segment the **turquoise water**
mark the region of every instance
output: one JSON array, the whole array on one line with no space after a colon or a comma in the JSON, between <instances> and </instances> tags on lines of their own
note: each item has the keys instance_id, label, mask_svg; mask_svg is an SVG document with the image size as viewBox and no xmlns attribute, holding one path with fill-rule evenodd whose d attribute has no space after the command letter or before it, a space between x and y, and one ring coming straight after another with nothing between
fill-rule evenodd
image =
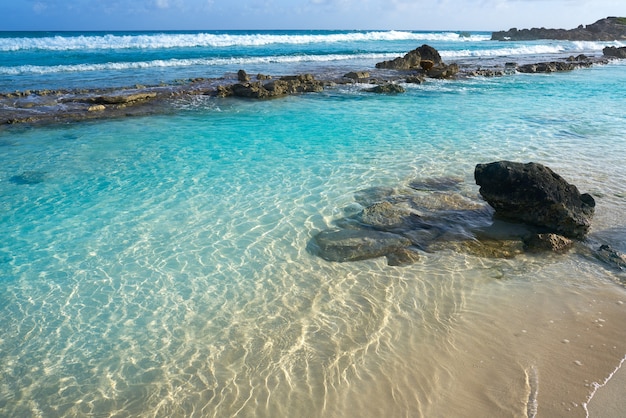
<instances>
[{"instance_id":1,"label":"turquoise water","mask_svg":"<svg viewBox=\"0 0 626 418\"><path fill-rule=\"evenodd\" d=\"M462 194L478 200L472 172L476 164L501 159L543 162L597 199L597 210L589 242L608 243L626 253L624 137L626 64L616 63L568 73L545 75L519 75L408 85L405 95L383 96L363 93L360 86L337 86L320 93L263 102L203 97L180 101L174 114L42 127L14 127L0 131L0 416L216 416L453 416L468 410L477 415L526 415L537 399L528 377L539 380L538 408L553 416L580 413L594 383L606 378L626 355L622 276L577 250L563 256L520 256L512 260L486 259L449 251L422 254L418 264L392 268L382 259L350 263L330 263L308 252L309 239L354 208L355 192L376 186L401 187L416 179L447 177L462 178ZM82 73L52 78L53 85L87 76ZM125 81L152 76L139 70L133 76L119 75ZM485 39L475 39L465 47L480 49ZM31 73L17 76L27 81L40 76Z\"/></svg>"}]
</instances>

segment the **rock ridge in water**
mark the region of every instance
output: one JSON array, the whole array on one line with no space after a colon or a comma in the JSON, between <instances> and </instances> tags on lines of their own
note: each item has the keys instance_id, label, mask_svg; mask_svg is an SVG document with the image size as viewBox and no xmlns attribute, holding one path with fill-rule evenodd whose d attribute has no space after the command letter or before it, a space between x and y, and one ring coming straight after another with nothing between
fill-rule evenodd
<instances>
[{"instance_id":1,"label":"rock ridge in water","mask_svg":"<svg viewBox=\"0 0 626 418\"><path fill-rule=\"evenodd\" d=\"M196 96L237 97L252 99L268 99L284 97L288 95L323 91L326 87L341 84L365 82L376 86L363 90L375 93L392 94L403 93L405 89L402 84L419 84L425 82L427 78L446 79L480 76L489 77L502 76L516 72L531 73L547 73L585 68L597 63L605 63L614 58L626 58L626 48L606 47L602 58L588 57L581 55L560 61L520 65L508 62L504 68L489 68L461 69L457 63L444 64L437 49L425 44L401 57L376 64L376 73L372 75L369 71L354 71L346 73L343 77L318 80L311 74L274 77L270 75L258 74L255 81L243 70L238 70L235 83L227 77L215 79L195 78L157 86L142 86L96 89L46 90L17 92L0 94L0 125L50 123L135 116L170 112L176 109L176 104L191 100Z\"/></svg>"},{"instance_id":2,"label":"rock ridge in water","mask_svg":"<svg viewBox=\"0 0 626 418\"><path fill-rule=\"evenodd\" d=\"M581 25L574 29L552 29L540 28L522 29L512 28L507 31L497 31L492 33L491 40L508 41L521 41L545 39L577 41L613 41L626 39L626 18L622 17L607 17L585 26Z\"/></svg>"},{"instance_id":3,"label":"rock ridge in water","mask_svg":"<svg viewBox=\"0 0 626 418\"><path fill-rule=\"evenodd\" d=\"M388 265L405 266L418 262L420 254L446 250L490 258L511 258L523 253L532 254L550 253L563 255L575 246L611 266L623 270L626 266L626 256L607 246L594 250L581 245L590 228L596 202L591 195L579 193L578 189L549 168L540 164L503 161L490 163L477 165L474 173L480 196L463 192L462 179L450 178L415 179L405 186L393 187L374 187L355 192L355 201L345 217L335 221L331 227L314 235L309 244L308 251L328 261L339 262L364 260L386 256Z\"/></svg>"}]
</instances>

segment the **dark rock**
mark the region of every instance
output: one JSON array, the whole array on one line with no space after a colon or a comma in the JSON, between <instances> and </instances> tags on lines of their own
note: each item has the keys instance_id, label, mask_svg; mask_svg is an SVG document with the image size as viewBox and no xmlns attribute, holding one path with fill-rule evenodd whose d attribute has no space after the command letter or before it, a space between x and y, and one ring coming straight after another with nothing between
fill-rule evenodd
<instances>
[{"instance_id":1,"label":"dark rock","mask_svg":"<svg viewBox=\"0 0 626 418\"><path fill-rule=\"evenodd\" d=\"M404 93L405 89L401 86L397 84L393 83L386 83L384 84L378 85L372 88L365 89L365 91L374 93L383 94L393 94Z\"/></svg>"},{"instance_id":2,"label":"dark rock","mask_svg":"<svg viewBox=\"0 0 626 418\"><path fill-rule=\"evenodd\" d=\"M422 84L425 80L426 79L422 76L415 74L416 75L411 75L406 77L405 81L406 83L415 84Z\"/></svg>"},{"instance_id":3,"label":"dark rock","mask_svg":"<svg viewBox=\"0 0 626 418\"><path fill-rule=\"evenodd\" d=\"M421 57L416 49L408 53L403 57L398 57L392 60L380 62L375 65L377 69L409 70L414 69L418 69L420 65Z\"/></svg>"},{"instance_id":4,"label":"dark rock","mask_svg":"<svg viewBox=\"0 0 626 418\"><path fill-rule=\"evenodd\" d=\"M609 46L604 48L603 49L603 55L608 57L612 57L622 59L626 59L626 47L621 47Z\"/></svg>"},{"instance_id":5,"label":"dark rock","mask_svg":"<svg viewBox=\"0 0 626 418\"><path fill-rule=\"evenodd\" d=\"M540 252L549 251L561 254L566 252L574 245L574 241L563 236L551 233L545 234L535 234L523 242L526 244L527 251L534 252Z\"/></svg>"},{"instance_id":6,"label":"dark rock","mask_svg":"<svg viewBox=\"0 0 626 418\"><path fill-rule=\"evenodd\" d=\"M311 92L318 92L323 90L323 83L317 80L310 74L282 77L278 80L274 80L264 83L260 81L244 83L239 83L228 86L218 86L216 94L220 97L225 97L232 96L249 98L264 99L279 97L285 96L291 94Z\"/></svg>"},{"instance_id":7,"label":"dark rock","mask_svg":"<svg viewBox=\"0 0 626 418\"><path fill-rule=\"evenodd\" d=\"M438 65L443 64L442 59L438 51L434 48L426 44L425 44L413 51L418 52L421 58L420 61L420 67L422 60L432 62L432 65ZM428 62L427 66L430 65Z\"/></svg>"},{"instance_id":8,"label":"dark rock","mask_svg":"<svg viewBox=\"0 0 626 418\"><path fill-rule=\"evenodd\" d=\"M441 57L436 49L428 45L425 44L409 52L402 57L398 57L392 60L380 62L376 64L376 68L383 69L406 70L418 69L422 68L422 60L426 61L424 66L429 67L437 66L443 64Z\"/></svg>"},{"instance_id":9,"label":"dark rock","mask_svg":"<svg viewBox=\"0 0 626 418\"><path fill-rule=\"evenodd\" d=\"M325 230L316 235L313 240L317 248L317 254L325 260L341 262L363 260L384 256L398 251L411 245L411 241L399 235L385 232L370 230L351 230L341 229L339 230Z\"/></svg>"},{"instance_id":10,"label":"dark rock","mask_svg":"<svg viewBox=\"0 0 626 418\"><path fill-rule=\"evenodd\" d=\"M241 70L239 70L237 74L238 80L240 82L245 83L243 82L248 82L250 81L250 77L248 75L242 68Z\"/></svg>"},{"instance_id":11,"label":"dark rock","mask_svg":"<svg viewBox=\"0 0 626 418\"><path fill-rule=\"evenodd\" d=\"M608 245L601 245L595 253L597 258L608 264L610 266L619 270L626 270L626 255L616 250Z\"/></svg>"},{"instance_id":12,"label":"dark rock","mask_svg":"<svg viewBox=\"0 0 626 418\"><path fill-rule=\"evenodd\" d=\"M538 63L522 65L517 68L517 71L521 73L550 73L555 72L570 71L578 68L590 66L592 64L587 62L573 61L569 61L564 62L560 61Z\"/></svg>"},{"instance_id":13,"label":"dark rock","mask_svg":"<svg viewBox=\"0 0 626 418\"><path fill-rule=\"evenodd\" d=\"M426 59L422 59L420 63L420 65L421 69L427 72L435 66L435 64L433 60Z\"/></svg>"},{"instance_id":14,"label":"dark rock","mask_svg":"<svg viewBox=\"0 0 626 418\"><path fill-rule=\"evenodd\" d=\"M454 63L449 65L441 64L433 67L425 73L432 78L443 79L450 78L458 74L460 70L458 64Z\"/></svg>"},{"instance_id":15,"label":"dark rock","mask_svg":"<svg viewBox=\"0 0 626 418\"><path fill-rule=\"evenodd\" d=\"M349 78L354 80L365 79L369 78L371 73L363 71L358 71L360 72L350 72L344 75L344 77Z\"/></svg>"},{"instance_id":16,"label":"dark rock","mask_svg":"<svg viewBox=\"0 0 626 418\"><path fill-rule=\"evenodd\" d=\"M609 41L622 40L626 39L626 19L618 17L609 17L599 20L592 24L585 26L581 25L574 29L567 30L563 29L556 29L536 28L519 30L515 27L507 31L498 31L492 33L491 40L510 41L548 39L578 41Z\"/></svg>"},{"instance_id":17,"label":"dark rock","mask_svg":"<svg viewBox=\"0 0 626 418\"><path fill-rule=\"evenodd\" d=\"M45 180L46 174L45 172L37 171L26 171L18 175L12 176L9 180L10 182L21 185L29 185L41 183Z\"/></svg>"},{"instance_id":18,"label":"dark rock","mask_svg":"<svg viewBox=\"0 0 626 418\"><path fill-rule=\"evenodd\" d=\"M137 93L127 92L121 92L120 94L110 95L97 96L90 99L89 100L90 103L106 105L107 104L113 104L117 105L124 104L133 104L139 102L144 102L156 98L157 94L154 92L141 92Z\"/></svg>"},{"instance_id":19,"label":"dark rock","mask_svg":"<svg viewBox=\"0 0 626 418\"><path fill-rule=\"evenodd\" d=\"M478 164L475 169L475 179L480 188L480 194L496 210L496 215L502 218L517 222L527 223L570 238L583 238L589 230L594 212L595 202L590 194L580 194L576 186L570 184L549 168L537 163L526 164L507 161L500 161L487 164Z\"/></svg>"}]
</instances>

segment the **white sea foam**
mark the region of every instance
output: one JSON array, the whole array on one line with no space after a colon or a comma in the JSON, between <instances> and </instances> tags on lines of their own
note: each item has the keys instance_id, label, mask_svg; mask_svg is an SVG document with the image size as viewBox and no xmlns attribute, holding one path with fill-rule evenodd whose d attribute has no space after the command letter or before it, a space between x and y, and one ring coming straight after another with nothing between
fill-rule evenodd
<instances>
[{"instance_id":1,"label":"white sea foam","mask_svg":"<svg viewBox=\"0 0 626 418\"><path fill-rule=\"evenodd\" d=\"M169 33L126 35L115 35L111 34L101 35L61 36L31 38L25 37L0 39L0 51L43 50L59 51L66 50L158 49L194 47L264 46L274 44L295 44L336 43L348 42L413 40L422 41L434 40L443 41L476 42L490 39L489 35L481 34L472 34L464 36L454 32L421 32L399 31L372 31L370 32L324 33L304 34L298 33L268 34L219 34L205 33L183 34Z\"/></svg>"},{"instance_id":2,"label":"white sea foam","mask_svg":"<svg viewBox=\"0 0 626 418\"><path fill-rule=\"evenodd\" d=\"M538 44L527 44L502 48L486 49L468 49L458 50L440 51L440 55L444 58L471 57L486 57L509 56L550 54L573 53L600 51L607 46L623 46L623 43L616 41L607 43L593 42L571 42L561 43L553 42Z\"/></svg>"},{"instance_id":3,"label":"white sea foam","mask_svg":"<svg viewBox=\"0 0 626 418\"><path fill-rule=\"evenodd\" d=\"M91 64L82 64L47 66L26 65L11 67L0 67L0 75L41 74L50 74L68 72L117 71L139 69L205 66L249 65L262 64L283 64L303 62L329 62L346 60L379 59L388 59L397 56L397 54L360 54L354 55L333 54L329 55L312 55L245 57L219 58L177 59L133 62L127 62Z\"/></svg>"},{"instance_id":4,"label":"white sea foam","mask_svg":"<svg viewBox=\"0 0 626 418\"><path fill-rule=\"evenodd\" d=\"M393 53L336 54L313 55L309 54L297 55L277 55L246 57L205 58L157 60L130 62L115 62L59 65L51 66L27 65L8 67L0 67L0 75L41 74L49 74L69 72L118 71L137 69L185 67L198 66L211 66L277 64L349 61L354 60L385 60L404 55L403 50ZM440 54L444 60L453 60L457 58L464 58L497 57L569 53L576 53L600 50L608 44L593 42L575 42L566 44L545 44L514 46L502 48L484 49L440 50ZM619 46L621 42L614 42L609 44Z\"/></svg>"},{"instance_id":5,"label":"white sea foam","mask_svg":"<svg viewBox=\"0 0 626 418\"><path fill-rule=\"evenodd\" d=\"M609 382L622 367L626 360L625 356L620 362L614 371L610 373L608 377L601 383L595 382L593 384L593 389L590 394L586 401L582 404L585 411L587 418L589 418L589 412L588 408L589 404L594 397L597 391L609 383Z\"/></svg>"}]
</instances>

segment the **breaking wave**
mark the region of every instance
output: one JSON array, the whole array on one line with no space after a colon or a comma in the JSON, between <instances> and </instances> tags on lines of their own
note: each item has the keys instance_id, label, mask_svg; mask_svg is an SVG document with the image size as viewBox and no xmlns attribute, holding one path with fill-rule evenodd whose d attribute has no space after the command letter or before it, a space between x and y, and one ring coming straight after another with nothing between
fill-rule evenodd
<instances>
[{"instance_id":1,"label":"breaking wave","mask_svg":"<svg viewBox=\"0 0 626 418\"><path fill-rule=\"evenodd\" d=\"M300 32L274 33L161 33L147 34L143 33L119 35L115 34L95 34L71 36L61 35L42 37L18 37L0 38L0 51L45 50L55 51L74 50L149 49L158 49L203 47L262 46L274 44L303 44L410 40L423 41L476 42L490 39L490 35L486 34L446 32L377 31L356 32L324 32L304 33Z\"/></svg>"}]
</instances>

